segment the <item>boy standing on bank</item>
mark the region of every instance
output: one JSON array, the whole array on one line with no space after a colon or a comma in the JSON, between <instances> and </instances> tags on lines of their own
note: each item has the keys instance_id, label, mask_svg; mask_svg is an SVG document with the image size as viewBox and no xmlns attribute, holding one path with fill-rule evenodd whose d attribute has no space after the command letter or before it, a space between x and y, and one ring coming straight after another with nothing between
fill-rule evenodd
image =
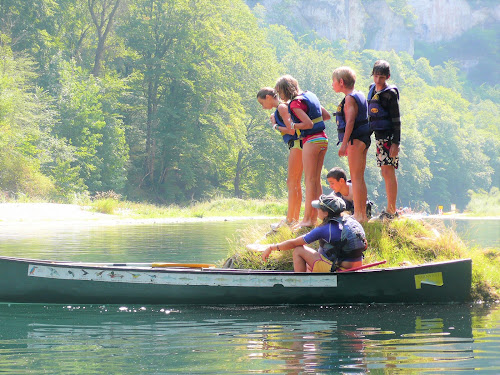
<instances>
[{"instance_id":1,"label":"boy standing on bank","mask_svg":"<svg viewBox=\"0 0 500 375\"><path fill-rule=\"evenodd\" d=\"M381 167L381 174L384 180L385 184L387 199L387 208L381 214L379 219L391 220L398 216L396 209L396 204L398 185L395 171L398 167L399 161L400 129L401 129L399 105L399 89L394 85L388 85L386 81L390 78L390 66L388 62L383 60L379 60L375 62L372 72L374 82L370 87L367 99L368 99L369 122L371 130L375 133L376 145L377 166Z\"/></svg>"},{"instance_id":2,"label":"boy standing on bank","mask_svg":"<svg viewBox=\"0 0 500 375\"><path fill-rule=\"evenodd\" d=\"M339 105L337 109L336 116L337 128L340 146L338 153L340 157L347 156L349 168L349 172L352 180L354 211L353 217L360 223L369 221L366 214L367 189L364 176L366 165L366 158L368 149L371 143L371 133L368 122L368 108L367 101L363 93L354 89L356 78L355 72L350 67L341 67L334 70L332 74L332 88L337 93L341 92L345 94L345 97Z\"/></svg>"}]
</instances>

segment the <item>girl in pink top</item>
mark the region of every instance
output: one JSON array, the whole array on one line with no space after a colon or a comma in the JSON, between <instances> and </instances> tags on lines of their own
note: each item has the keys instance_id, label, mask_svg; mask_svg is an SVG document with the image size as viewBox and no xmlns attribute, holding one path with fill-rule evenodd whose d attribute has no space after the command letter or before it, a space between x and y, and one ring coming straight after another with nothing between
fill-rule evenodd
<instances>
[{"instance_id":1,"label":"girl in pink top","mask_svg":"<svg viewBox=\"0 0 500 375\"><path fill-rule=\"evenodd\" d=\"M296 79L289 75L286 75L279 78L276 84L275 88L282 100L289 101L289 112L293 121L291 127L296 130L303 142L302 160L305 178L305 207L303 219L298 225L296 229L303 227L311 227L316 224L318 212L317 209L311 206L311 202L318 199L322 193L321 180L321 172L325 155L328 147L328 139L324 131L325 126L324 121L328 120L332 117L320 104L318 99L313 93L301 90Z\"/></svg>"}]
</instances>

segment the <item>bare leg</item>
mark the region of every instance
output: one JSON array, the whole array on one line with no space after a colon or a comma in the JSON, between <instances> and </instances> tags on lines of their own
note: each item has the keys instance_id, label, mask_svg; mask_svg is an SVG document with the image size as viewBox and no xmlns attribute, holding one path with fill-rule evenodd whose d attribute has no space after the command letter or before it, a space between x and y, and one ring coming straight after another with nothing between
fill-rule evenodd
<instances>
[{"instance_id":1,"label":"bare leg","mask_svg":"<svg viewBox=\"0 0 500 375\"><path fill-rule=\"evenodd\" d=\"M309 265L311 269L316 261L322 258L317 251L307 246L298 246L293 250L293 254L294 272L306 272Z\"/></svg>"},{"instance_id":2,"label":"bare leg","mask_svg":"<svg viewBox=\"0 0 500 375\"><path fill-rule=\"evenodd\" d=\"M288 159L288 174L287 178L288 198L288 202L287 223L298 222L299 218L302 200L302 191L301 182L303 169L302 154L302 150L293 147L290 151Z\"/></svg>"},{"instance_id":3,"label":"bare leg","mask_svg":"<svg viewBox=\"0 0 500 375\"><path fill-rule=\"evenodd\" d=\"M304 216L299 226L311 226L316 223L317 215L317 209L312 208L311 203L313 200L318 199L322 191L321 182L321 171L326 151L326 147L319 144L308 142L303 145L303 163L305 179L305 205Z\"/></svg>"},{"instance_id":4,"label":"bare leg","mask_svg":"<svg viewBox=\"0 0 500 375\"><path fill-rule=\"evenodd\" d=\"M354 214L354 218L359 222L367 222L366 210L367 190L364 175L366 164L367 149L365 143L359 140L355 139L352 144L349 144L348 149L348 161L353 192Z\"/></svg>"},{"instance_id":5,"label":"bare leg","mask_svg":"<svg viewBox=\"0 0 500 375\"><path fill-rule=\"evenodd\" d=\"M315 198L313 199L318 199L321 195L323 192L321 182L321 173L323 166L325 156L327 151L327 147L324 147L320 149L318 156L315 172L314 172L316 177L315 182L316 189ZM316 210L313 211L312 220L312 224L316 224L317 221L318 211Z\"/></svg>"},{"instance_id":6,"label":"bare leg","mask_svg":"<svg viewBox=\"0 0 500 375\"><path fill-rule=\"evenodd\" d=\"M383 178L385 182L385 186L387 198L387 212L391 214L396 214L396 202L397 196L398 184L395 172L395 168L391 165L381 165L381 173Z\"/></svg>"}]
</instances>

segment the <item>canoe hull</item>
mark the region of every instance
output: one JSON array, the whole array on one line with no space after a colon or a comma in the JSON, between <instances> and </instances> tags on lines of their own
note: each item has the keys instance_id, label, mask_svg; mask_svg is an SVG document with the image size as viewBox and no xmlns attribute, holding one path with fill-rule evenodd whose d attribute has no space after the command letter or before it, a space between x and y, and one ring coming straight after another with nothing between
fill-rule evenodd
<instances>
[{"instance_id":1,"label":"canoe hull","mask_svg":"<svg viewBox=\"0 0 500 375\"><path fill-rule=\"evenodd\" d=\"M164 269L136 266L119 266L45 261L0 257L0 302L29 303L94 304L197 304L212 305L235 304L258 305L296 304L406 303L443 303L468 301L470 296L472 264L470 259L434 263L411 267L375 269L354 272L315 274L269 271L211 269Z\"/></svg>"}]
</instances>

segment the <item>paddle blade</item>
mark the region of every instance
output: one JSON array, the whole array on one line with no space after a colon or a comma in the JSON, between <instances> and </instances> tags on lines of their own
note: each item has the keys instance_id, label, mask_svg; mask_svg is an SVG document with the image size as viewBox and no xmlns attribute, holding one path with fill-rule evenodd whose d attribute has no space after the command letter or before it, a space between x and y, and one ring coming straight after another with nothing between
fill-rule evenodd
<instances>
[{"instance_id":1,"label":"paddle blade","mask_svg":"<svg viewBox=\"0 0 500 375\"><path fill-rule=\"evenodd\" d=\"M254 244L247 244L246 247L248 250L253 251L261 252L265 251L265 250L269 245L260 244L256 243L252 243Z\"/></svg>"}]
</instances>

